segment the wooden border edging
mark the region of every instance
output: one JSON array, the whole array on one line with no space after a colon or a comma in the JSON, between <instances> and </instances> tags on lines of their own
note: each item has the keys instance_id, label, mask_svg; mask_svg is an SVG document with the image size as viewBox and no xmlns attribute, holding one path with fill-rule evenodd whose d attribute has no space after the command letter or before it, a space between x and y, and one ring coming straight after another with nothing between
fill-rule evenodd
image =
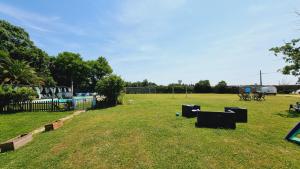
<instances>
[{"instance_id":1,"label":"wooden border edging","mask_svg":"<svg viewBox=\"0 0 300 169\"><path fill-rule=\"evenodd\" d=\"M58 120L54 122L46 125L44 126L45 128L45 132L58 129L59 128L63 126L63 121L59 120Z\"/></svg>"},{"instance_id":2,"label":"wooden border edging","mask_svg":"<svg viewBox=\"0 0 300 169\"><path fill-rule=\"evenodd\" d=\"M33 138L31 133L27 133L29 134L23 134L16 137L7 141L4 143L0 144L0 151L1 153L14 150L18 149L31 141L32 141Z\"/></svg>"},{"instance_id":3,"label":"wooden border edging","mask_svg":"<svg viewBox=\"0 0 300 169\"><path fill-rule=\"evenodd\" d=\"M33 135L41 133L45 131L49 131L54 130L61 127L62 126L64 121L71 119L75 116L76 116L84 112L86 112L86 110L78 110L80 111L76 111L72 114L58 120L52 123L36 129L28 133L20 135L7 141L0 144L0 153L11 151L18 149L33 140Z\"/></svg>"}]
</instances>

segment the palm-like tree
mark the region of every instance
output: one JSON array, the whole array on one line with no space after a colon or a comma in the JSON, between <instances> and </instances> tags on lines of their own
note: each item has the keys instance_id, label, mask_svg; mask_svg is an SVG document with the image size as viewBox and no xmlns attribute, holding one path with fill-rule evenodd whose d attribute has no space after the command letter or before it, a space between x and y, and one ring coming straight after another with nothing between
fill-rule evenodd
<instances>
[{"instance_id":1,"label":"palm-like tree","mask_svg":"<svg viewBox=\"0 0 300 169\"><path fill-rule=\"evenodd\" d=\"M8 55L8 54L4 52L0 52L0 75L1 83L4 84L8 84L21 85L19 84L28 85L39 85L43 84L43 80L37 74L34 68L30 67L28 63L24 61L16 60L11 59Z\"/></svg>"}]
</instances>

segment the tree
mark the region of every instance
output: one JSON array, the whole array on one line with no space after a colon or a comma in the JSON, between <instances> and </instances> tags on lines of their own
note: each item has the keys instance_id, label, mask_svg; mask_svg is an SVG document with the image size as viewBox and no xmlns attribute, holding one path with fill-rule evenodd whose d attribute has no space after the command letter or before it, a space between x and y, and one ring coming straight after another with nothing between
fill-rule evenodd
<instances>
[{"instance_id":1,"label":"tree","mask_svg":"<svg viewBox=\"0 0 300 169\"><path fill-rule=\"evenodd\" d=\"M35 68L36 71L38 75L44 79L46 85L52 85L55 83L52 77L51 76L49 68L49 56L43 51L34 45L34 44L30 39L29 35L23 28L12 25L4 20L0 20L0 50L2 50L9 53L9 56L13 59L27 62L31 67Z\"/></svg>"},{"instance_id":2,"label":"tree","mask_svg":"<svg viewBox=\"0 0 300 169\"><path fill-rule=\"evenodd\" d=\"M222 80L222 81L219 82L215 87L216 94L217 93L226 93L227 91L227 83L226 82Z\"/></svg>"},{"instance_id":3,"label":"tree","mask_svg":"<svg viewBox=\"0 0 300 169\"><path fill-rule=\"evenodd\" d=\"M94 90L96 86L97 81L99 80L106 75L112 73L112 69L108 62L107 61L104 57L100 56L97 60L93 60L89 61L86 62L88 66L89 85L86 87L90 90Z\"/></svg>"},{"instance_id":4,"label":"tree","mask_svg":"<svg viewBox=\"0 0 300 169\"><path fill-rule=\"evenodd\" d=\"M53 59L53 64L51 68L51 71L55 81L61 86L71 86L74 84L73 92L78 90L79 89L81 85L86 84L88 81L88 66L82 59L80 55L80 54L69 52L62 52L64 53L59 53L57 57Z\"/></svg>"},{"instance_id":5,"label":"tree","mask_svg":"<svg viewBox=\"0 0 300 169\"><path fill-rule=\"evenodd\" d=\"M83 90L90 91L94 90L97 81L106 75L112 73L112 69L104 57L100 57L96 60L84 62L79 54L68 52L64 52L60 53L57 57L51 57L45 52L36 46L33 41L32 42L29 35L22 27L15 26L4 20L0 20L0 50L7 52L12 62L17 63L21 66L23 62L23 65L29 65L38 77L42 78L45 86L52 86L56 85L71 86L74 81L74 86L77 91Z\"/></svg>"},{"instance_id":6,"label":"tree","mask_svg":"<svg viewBox=\"0 0 300 169\"><path fill-rule=\"evenodd\" d=\"M0 70L1 75L0 79L2 83L2 84L27 85L39 85L43 84L43 79L38 76L34 68L30 67L25 61L15 60L11 59L7 52L0 51Z\"/></svg>"},{"instance_id":7,"label":"tree","mask_svg":"<svg viewBox=\"0 0 300 169\"><path fill-rule=\"evenodd\" d=\"M107 106L113 106L117 104L117 100L121 93L121 92L124 88L125 83L121 78L120 76L114 75L108 75L99 80L96 85L96 90L98 94L106 96L106 98L105 100L107 104Z\"/></svg>"},{"instance_id":8,"label":"tree","mask_svg":"<svg viewBox=\"0 0 300 169\"><path fill-rule=\"evenodd\" d=\"M274 47L269 50L272 51L273 51L275 56L277 56L280 54L284 55L283 56L283 60L288 64L280 70L283 74L289 75L290 74L295 76L299 76L300 74L300 47L299 43L300 39L294 39L289 42L286 43L282 46L278 47Z\"/></svg>"},{"instance_id":9,"label":"tree","mask_svg":"<svg viewBox=\"0 0 300 169\"><path fill-rule=\"evenodd\" d=\"M194 91L197 93L208 93L212 91L212 90L209 80L200 80L199 82L195 84Z\"/></svg>"},{"instance_id":10,"label":"tree","mask_svg":"<svg viewBox=\"0 0 300 169\"><path fill-rule=\"evenodd\" d=\"M32 48L34 45L34 43L30 40L29 35L23 28L12 25L8 22L3 20L0 20L0 38L1 36L0 43L0 50L3 50L9 52L17 48L21 47L28 48Z\"/></svg>"},{"instance_id":11,"label":"tree","mask_svg":"<svg viewBox=\"0 0 300 169\"><path fill-rule=\"evenodd\" d=\"M145 87L149 86L149 83L147 79L144 79L141 84L144 88Z\"/></svg>"}]
</instances>

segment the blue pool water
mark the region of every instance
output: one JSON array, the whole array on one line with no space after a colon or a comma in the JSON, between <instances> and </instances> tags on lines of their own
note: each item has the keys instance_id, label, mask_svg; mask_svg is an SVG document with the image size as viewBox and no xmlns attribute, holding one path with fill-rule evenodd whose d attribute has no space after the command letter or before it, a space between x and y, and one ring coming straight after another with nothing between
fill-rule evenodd
<instances>
[{"instance_id":1,"label":"blue pool water","mask_svg":"<svg viewBox=\"0 0 300 169\"><path fill-rule=\"evenodd\" d=\"M92 100L92 96L77 96L79 97L75 97L73 98L77 101L82 101L88 99L90 100L91 98ZM55 98L54 100L53 98L54 101L59 101L60 103L64 103L68 101L72 101L72 99L59 99ZM41 99L39 100L35 100L32 102L46 102L50 101L48 102L52 101L53 100L52 99Z\"/></svg>"}]
</instances>

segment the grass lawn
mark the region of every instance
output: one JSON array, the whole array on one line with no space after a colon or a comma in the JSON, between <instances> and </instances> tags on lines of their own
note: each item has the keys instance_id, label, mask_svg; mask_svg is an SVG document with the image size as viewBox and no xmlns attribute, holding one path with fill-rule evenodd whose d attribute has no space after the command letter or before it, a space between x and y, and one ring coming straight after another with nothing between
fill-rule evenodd
<instances>
[{"instance_id":1,"label":"grass lawn","mask_svg":"<svg viewBox=\"0 0 300 169\"><path fill-rule=\"evenodd\" d=\"M189 95L187 99L184 94L175 96L166 94L154 95L126 95L124 105L101 110L89 111L78 116L69 121L60 129L52 132L45 133L35 136L34 140L26 146L14 152L0 154L1 168L160 168L164 169L169 168L278 168L300 168L300 147L283 139L288 132L300 119L297 114L290 114L286 111L291 103L299 101L298 97L276 96L267 97L265 101L260 102L252 101L240 101L236 95L198 94ZM237 124L236 130L194 128L195 119L188 119L175 116L175 112L180 112L183 103L200 104L203 110L223 110L225 106L239 106L248 108L248 124ZM16 132L17 127L11 127L6 125L19 125L20 121L2 124L4 115L1 119L1 134L3 128L11 128L11 132ZM39 118L35 118L36 114L27 117L33 121L37 121L40 117L49 115L41 113ZM1 135L1 138L7 137Z\"/></svg>"},{"instance_id":2,"label":"grass lawn","mask_svg":"<svg viewBox=\"0 0 300 169\"><path fill-rule=\"evenodd\" d=\"M0 142L2 142L21 134L27 133L50 122L51 122L60 118L66 116L72 112L21 112L23 113L5 114L0 114Z\"/></svg>"}]
</instances>

